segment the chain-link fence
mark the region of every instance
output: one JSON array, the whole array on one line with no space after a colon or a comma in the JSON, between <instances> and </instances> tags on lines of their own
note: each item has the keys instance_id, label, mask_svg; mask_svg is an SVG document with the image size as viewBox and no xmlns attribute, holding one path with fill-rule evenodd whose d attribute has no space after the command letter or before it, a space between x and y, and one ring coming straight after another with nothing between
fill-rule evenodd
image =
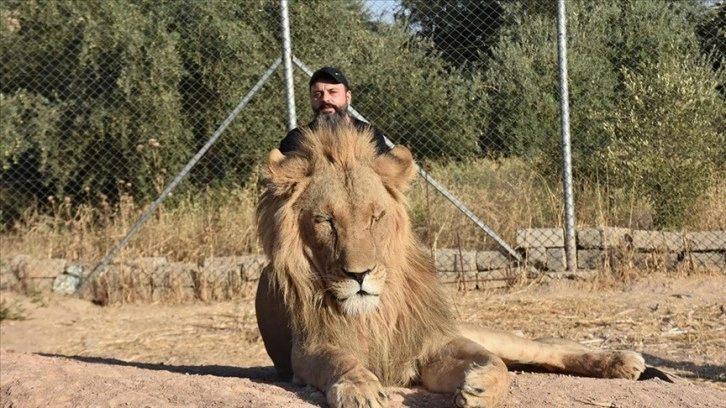
<instances>
[{"instance_id":1,"label":"chain-link fence","mask_svg":"<svg viewBox=\"0 0 726 408\"><path fill-rule=\"evenodd\" d=\"M365 1L151 1L3 0L0 4L0 166L0 198L4 247L97 263L124 239L126 256L163 256L183 260L258 252L253 216L261 163L287 132L286 77L292 76L298 126L312 119L307 86L310 70L329 64L340 68L350 80L355 112L382 129L391 141L410 147L433 184L419 178L409 194L415 232L430 249L441 271L487 273L492 277L510 277L514 264L533 266L540 270L564 270L567 264L558 55L557 2L537 0ZM614 2L566 1L571 149L578 269L619 268L633 263L725 269L726 109L725 96L726 12L722 3L707 1L618 0ZM289 22L292 65L283 64L283 15ZM625 263L608 248L628 248L643 259Z\"/></svg>"}]
</instances>

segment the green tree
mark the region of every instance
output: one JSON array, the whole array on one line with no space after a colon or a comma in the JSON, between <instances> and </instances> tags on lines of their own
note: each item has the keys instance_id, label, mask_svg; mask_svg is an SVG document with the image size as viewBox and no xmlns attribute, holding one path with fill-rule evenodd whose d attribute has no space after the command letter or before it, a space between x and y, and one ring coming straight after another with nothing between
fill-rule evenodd
<instances>
[{"instance_id":1,"label":"green tree","mask_svg":"<svg viewBox=\"0 0 726 408\"><path fill-rule=\"evenodd\" d=\"M643 63L641 71L624 70L623 90L616 117L603 125L610 134L612 142L597 157L612 181L618 186L626 187L630 186L650 199L654 207L654 224L660 227L680 228L689 218L691 209L719 169L723 170L726 157L726 118L726 105L715 90L719 82L704 57L695 61L683 60L681 55L674 53L658 61Z\"/></svg>"},{"instance_id":2,"label":"green tree","mask_svg":"<svg viewBox=\"0 0 726 408\"><path fill-rule=\"evenodd\" d=\"M697 31L703 52L708 55L712 63L713 69L717 71L722 70L726 70L726 4L722 4L713 8L706 16L704 20L698 27ZM721 93L726 96L726 83L722 82L719 86Z\"/></svg>"},{"instance_id":3,"label":"green tree","mask_svg":"<svg viewBox=\"0 0 726 408\"><path fill-rule=\"evenodd\" d=\"M3 138L22 137L24 142L9 155L3 154L3 196L33 193L40 198L51 194L64 195L71 191L94 190L100 194L114 195L120 183L142 192L151 188L145 180L143 157L133 154L136 145L151 139L162 140L166 145L189 145L189 132L180 126L180 99L176 88L181 76L175 48L177 39L167 32L160 21L137 5L108 1L100 7L90 2L10 1L3 3L3 14L15 16L16 25L6 24L1 31L0 46L3 50L0 71L3 110L17 113L3 118ZM180 161L170 150L164 150L165 162L172 165ZM3 202L3 218L13 215L14 210Z\"/></svg>"},{"instance_id":4,"label":"green tree","mask_svg":"<svg viewBox=\"0 0 726 408\"><path fill-rule=\"evenodd\" d=\"M502 30L501 38L493 54L487 76L487 83L490 93L489 131L482 143L489 153L521 156L542 164L543 168L550 173L558 171L560 157L559 78L555 16L551 13L533 12L521 4L513 4L507 8L512 23ZM605 42L618 8L604 3L582 2L571 2L568 12L568 22L571 35L568 44L568 61L573 159L576 175L587 171L585 158L604 145L607 137L602 130L592 126L593 122L602 121L615 105L618 77L610 61L618 51Z\"/></svg>"},{"instance_id":5,"label":"green tree","mask_svg":"<svg viewBox=\"0 0 726 408\"><path fill-rule=\"evenodd\" d=\"M0 5L4 23L0 25L0 100L2 136L0 211L5 222L15 219L22 209L51 195L68 196L74 200L115 200L124 192L143 202L154 197L209 138L280 54L279 3L267 1L105 0L94 2L79 0L7 0ZM421 157L460 157L476 154L480 131L475 119L479 93L462 76L447 70L425 41L412 41L404 26L372 22L360 0L348 0L332 4L327 1L290 2L294 54L311 66L337 65L352 78L358 111L384 129L393 142L409 144ZM277 71L192 171L175 196L214 184L244 183L257 162L282 139L285 131L284 93L281 71ZM297 69L297 104L301 119L309 112L307 77Z\"/></svg>"},{"instance_id":6,"label":"green tree","mask_svg":"<svg viewBox=\"0 0 726 408\"><path fill-rule=\"evenodd\" d=\"M506 12L507 8L515 7L525 15L531 16L544 15L552 17L556 15L557 5L551 1L543 0L402 0L400 9L396 14L396 19L404 23L415 37L430 40L434 46L431 52L437 55L441 55L450 67L476 69L486 69L489 58L492 54L492 48L497 44L501 30L512 23L511 18L516 16Z\"/></svg>"},{"instance_id":7,"label":"green tree","mask_svg":"<svg viewBox=\"0 0 726 408\"><path fill-rule=\"evenodd\" d=\"M479 0L401 0L401 9L397 14L398 19L406 22L411 29L418 37L431 40L435 46L435 52L440 54L451 66L459 67L468 63L482 62L489 55L492 45L496 43L498 30L503 23L503 16L504 10L500 1L490 0L485 1Z\"/></svg>"},{"instance_id":8,"label":"green tree","mask_svg":"<svg viewBox=\"0 0 726 408\"><path fill-rule=\"evenodd\" d=\"M650 198L656 210L656 225L677 227L684 221L693 202L705 189L705 182L717 166L718 156L722 155L724 103L715 89L724 76L705 67L695 32L704 10L702 5L690 1L670 2L664 7L662 2L652 0L622 1L608 3L573 1L568 3L568 50L573 168L576 180L594 182L608 180L612 188L637 188L640 195ZM487 77L492 93L489 149L528 158L553 180L560 180L560 153L555 25L553 17L540 13L532 16L517 4L507 9L514 23L503 30L498 46L494 49ZM643 148L659 144L668 145L676 150ZM680 159L677 170L668 161L674 158ZM670 142L658 142L666 137Z\"/></svg>"}]
</instances>

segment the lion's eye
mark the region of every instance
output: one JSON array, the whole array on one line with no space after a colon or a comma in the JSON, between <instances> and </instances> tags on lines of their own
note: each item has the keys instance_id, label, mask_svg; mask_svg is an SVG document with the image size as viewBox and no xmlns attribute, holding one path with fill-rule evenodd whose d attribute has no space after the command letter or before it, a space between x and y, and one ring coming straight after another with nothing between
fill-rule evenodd
<instances>
[{"instance_id":1,"label":"lion's eye","mask_svg":"<svg viewBox=\"0 0 726 408\"><path fill-rule=\"evenodd\" d=\"M376 214L373 214L371 222L374 223L380 220L385 214L386 213L385 210L383 210Z\"/></svg>"},{"instance_id":2,"label":"lion's eye","mask_svg":"<svg viewBox=\"0 0 726 408\"><path fill-rule=\"evenodd\" d=\"M334 219L333 218L327 215L315 215L314 218L314 222L317 224L329 223L332 227Z\"/></svg>"}]
</instances>

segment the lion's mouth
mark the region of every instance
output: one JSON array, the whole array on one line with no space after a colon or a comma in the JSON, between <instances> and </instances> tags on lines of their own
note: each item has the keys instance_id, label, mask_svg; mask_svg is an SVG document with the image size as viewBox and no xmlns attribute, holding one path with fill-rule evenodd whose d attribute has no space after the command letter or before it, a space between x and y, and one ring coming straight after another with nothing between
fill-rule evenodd
<instances>
[{"instance_id":1,"label":"lion's mouth","mask_svg":"<svg viewBox=\"0 0 726 408\"><path fill-rule=\"evenodd\" d=\"M357 291L354 295L344 298L339 299L340 302L344 302L352 298L357 297L377 297L380 295L371 293L362 290Z\"/></svg>"},{"instance_id":2,"label":"lion's mouth","mask_svg":"<svg viewBox=\"0 0 726 408\"><path fill-rule=\"evenodd\" d=\"M380 304L381 294L382 293L379 281L375 279L366 279L361 282L354 281L353 279L347 279L338 282L331 288L336 297L342 312L347 315L361 315L375 312L378 308Z\"/></svg>"},{"instance_id":3,"label":"lion's mouth","mask_svg":"<svg viewBox=\"0 0 726 408\"><path fill-rule=\"evenodd\" d=\"M343 299L339 299L339 303L342 313L350 316L363 315L373 313L378 309L380 303L380 299L379 295L360 290L353 295Z\"/></svg>"}]
</instances>

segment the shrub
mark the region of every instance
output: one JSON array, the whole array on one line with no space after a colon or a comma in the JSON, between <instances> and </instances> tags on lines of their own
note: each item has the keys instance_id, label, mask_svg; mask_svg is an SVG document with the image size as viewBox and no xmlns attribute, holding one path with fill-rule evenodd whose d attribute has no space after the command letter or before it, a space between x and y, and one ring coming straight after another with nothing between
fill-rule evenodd
<instances>
[{"instance_id":1,"label":"shrub","mask_svg":"<svg viewBox=\"0 0 726 408\"><path fill-rule=\"evenodd\" d=\"M724 165L726 140L723 130L726 106L715 90L718 82L706 61L684 61L680 55L675 54L658 62L643 63L641 72L625 69L622 95L617 118L605 124L605 128L611 135L612 143L599 155L611 180L617 186L632 186L637 193L650 198L655 210L654 224L659 227L681 228L688 218L694 205L705 191L715 172Z\"/></svg>"},{"instance_id":2,"label":"shrub","mask_svg":"<svg viewBox=\"0 0 726 408\"><path fill-rule=\"evenodd\" d=\"M650 198L656 210L655 221L658 227L682 225L695 198L705 190L705 182L715 168L723 165L724 100L719 97L717 87L723 80L723 71L714 72L701 56L695 31L705 6L689 1L667 3L652 0L599 3L580 0L568 3L568 65L570 97L570 125L573 172L577 184L605 183L612 189L636 190ZM491 109L498 117L490 114L491 150L522 157L535 164L554 183L560 182L561 156L554 16L543 13L529 15L519 4L507 7L512 24L502 34L499 45L495 48L487 77L493 91Z\"/></svg>"}]
</instances>

